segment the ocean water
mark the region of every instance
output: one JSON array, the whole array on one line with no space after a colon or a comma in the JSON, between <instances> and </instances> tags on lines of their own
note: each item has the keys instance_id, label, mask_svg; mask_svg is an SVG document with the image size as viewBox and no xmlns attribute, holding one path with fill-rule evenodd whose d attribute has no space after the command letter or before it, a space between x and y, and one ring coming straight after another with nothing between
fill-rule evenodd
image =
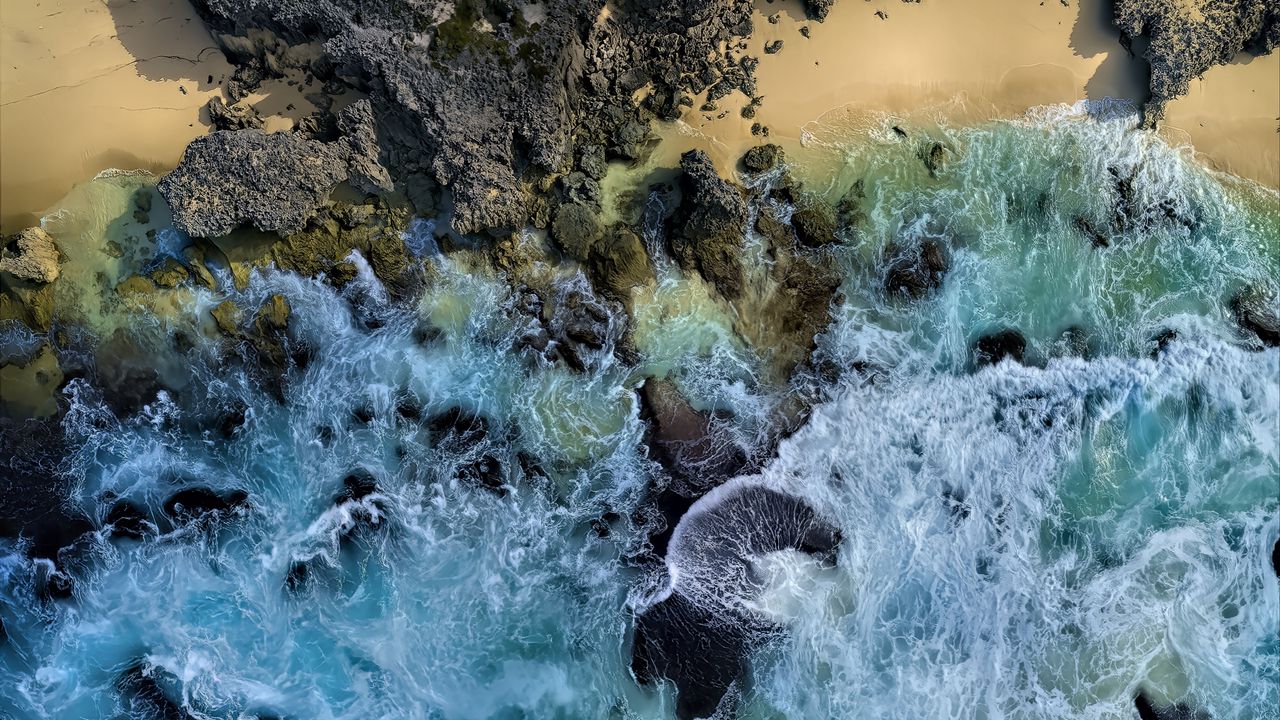
<instances>
[{"instance_id":1,"label":"ocean water","mask_svg":"<svg viewBox=\"0 0 1280 720\"><path fill-rule=\"evenodd\" d=\"M1280 195L1203 169L1188 154L1140 130L1130 115L1083 106L1042 108L1019 120L966 128L840 128L810 138L838 171L808 182L839 198L859 187L864 220L834 252L844 278L834 322L819 340L815 365L831 368L782 387L764 381L761 356L732 332L733 311L659 255L656 286L635 296L636 368L602 354L585 375L522 355L506 282L437 251L421 222L405 238L429 269L428 291L415 307L392 307L370 272L342 291L277 270L257 270L243 291L221 276L219 290L186 290L158 310L81 300L90 325L131 328L183 382L131 419L118 422L83 381L71 381L64 426L76 449L59 468L76 486L72 501L98 520L122 497L157 516L174 491L195 485L248 498L218 523L157 527L138 541L99 533L80 541L72 601L38 601L35 586L47 569L12 542L0 546L0 615L9 639L0 646L0 714L17 718L169 717L138 702L140 686L194 718L673 718L675 687L640 687L630 675L632 614L697 573L675 552L664 574L634 562L649 530L635 512L661 468L647 457L635 389L646 374L669 375L698 407L731 412L731 429L748 448L801 385L818 399L810 418L754 476L733 481L796 495L841 532L834 563L789 550L755 558L748 610L778 630L753 651L739 701L723 714L745 718L1132 718L1136 691L1226 718L1280 718L1280 587L1269 556L1280 533L1280 356L1237 328L1228 301L1244 285L1280 290ZM278 400L198 338L208 309L227 297L250 309L277 292L292 304L291 341L311 348L311 362L290 374ZM47 224L64 245L93 249L147 178L112 176ZM885 297L883 255L891 242L936 237L951 264L941 289L915 302ZM1026 360L974 368L969 347L983 333L1016 327L1027 339ZM417 420L449 412L486 418L488 433L443 443ZM1076 220L1104 229L1114 221L1118 176L1129 181L1132 215L1104 248L1095 248ZM498 461L501 493L465 481L467 467L486 456ZM181 245L163 229L126 249L155 256ZM376 481L372 494L335 504L353 472ZM937 141L947 147L946 165L932 178L918 155ZM176 363L170 339L180 332L198 340ZM237 407L245 422L224 437L219 423ZM747 263L757 272L767 259L753 236Z\"/></svg>"}]
</instances>

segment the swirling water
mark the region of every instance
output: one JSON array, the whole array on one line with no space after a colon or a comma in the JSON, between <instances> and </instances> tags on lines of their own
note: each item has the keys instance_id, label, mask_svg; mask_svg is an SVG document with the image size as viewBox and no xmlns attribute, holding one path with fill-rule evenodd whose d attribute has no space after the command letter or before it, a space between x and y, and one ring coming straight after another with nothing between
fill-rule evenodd
<instances>
[{"instance_id":1,"label":"swirling water","mask_svg":"<svg viewBox=\"0 0 1280 720\"><path fill-rule=\"evenodd\" d=\"M860 180L866 221L835 252L845 278L833 324L819 340L818 364L854 371L810 377L821 402L754 480L802 497L843 532L834 566L786 552L757 561L767 585L755 609L785 629L755 653L737 716L748 718L1129 718L1137 688L1163 701L1181 700L1223 719L1280 717L1280 592L1269 555L1280 531L1280 355L1236 327L1227 302L1245 284L1275 291L1280 271L1280 204L1275 193L1208 172L1122 116L1091 117L1077 108L1046 108L1022 120L930 132L950 149L948 166L933 179L916 157L918 143L881 128L821 140L844 159L831 193ZM764 385L755 353L732 333L732 310L711 300L703 284L660 261L658 287L637 294L635 341L643 359L637 369L608 358L586 375L521 356L506 283L409 237L435 277L418 308L387 308L369 273L342 292L284 272L257 271L245 289L194 290L172 313L129 318L149 338L196 326L210 306L229 296L248 308L279 292L293 305L292 337L311 346L314 360L291 377L280 402L207 352L191 351L186 390L160 398L134 420L119 422L76 380L64 426L77 447L61 469L76 482L75 501L97 519L116 496L156 509L183 483L248 492L249 505L223 524L173 529L141 541L88 537L71 602L36 601L37 567L11 543L0 562L0 616L10 639L1 648L0 712L20 718L128 717L119 674L137 663L191 716L208 718L661 718L673 715L673 688L640 688L629 675L631 608L647 592L644 574L630 561L648 530L633 513L661 468L646 457L634 389L646 373L670 374L697 405L731 410L743 441L760 433L789 389ZM885 299L880 259L887 244L916 232L944 237L952 267L938 293L915 303ZM408 402L427 417L456 407L489 418L490 432L478 446L439 445L398 408ZM1027 336L1027 360L973 369L968 348L979 335L1008 326ZM1074 220L1106 226L1116 206L1112 169L1131 180L1135 221L1095 249ZM505 495L457 480L456 468L486 453L503 459ZM379 489L358 508L333 502L354 470L371 474ZM231 406L244 408L245 424L224 440L216 421ZM298 561L311 568L302 592L285 591L285 578ZM1159 352L1152 338L1165 329L1178 332ZM415 332L426 321L440 331L430 340ZM592 521L613 517L604 538Z\"/></svg>"}]
</instances>

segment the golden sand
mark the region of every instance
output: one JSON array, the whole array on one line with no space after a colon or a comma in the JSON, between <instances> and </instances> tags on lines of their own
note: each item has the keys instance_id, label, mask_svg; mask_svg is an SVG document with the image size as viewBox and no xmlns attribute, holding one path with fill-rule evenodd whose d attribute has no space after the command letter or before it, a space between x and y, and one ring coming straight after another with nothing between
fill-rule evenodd
<instances>
[{"instance_id":1,"label":"golden sand","mask_svg":"<svg viewBox=\"0 0 1280 720\"><path fill-rule=\"evenodd\" d=\"M222 96L222 88L232 69L187 0L2 0L0 10L0 229L7 233L31 224L74 186L109 168L165 172L175 166L188 142L210 131L204 106L213 96ZM298 76L269 80L245 100L264 116L266 131L289 130L297 120L316 109L303 96Z\"/></svg>"},{"instance_id":2,"label":"golden sand","mask_svg":"<svg viewBox=\"0 0 1280 720\"><path fill-rule=\"evenodd\" d=\"M669 161L685 149L702 146L726 172L746 149L763 141L749 132L755 121L770 128L769 140L797 150L805 130L832 119L886 113L909 119L945 120L957 125L1018 116L1033 106L1110 98L1141 104L1145 92L1146 64L1127 56L1102 0L1062 3L1058 0L923 0L917 4L890 0L837 2L824 24L806 20L798 0L756 1L754 21L756 29L746 52L759 57L758 92L765 99L752 120L738 114L746 99L739 92L723 100L716 112L687 111L682 122L663 127L659 163ZM1246 64L1212 68L1187 97L1169 107L1169 124L1185 132L1170 135L1194 146L1208 164L1278 187L1276 118L1280 113L1280 58L1274 55ZM780 53L764 54L765 43L783 40ZM810 38L799 32L807 25Z\"/></svg>"},{"instance_id":3,"label":"golden sand","mask_svg":"<svg viewBox=\"0 0 1280 720\"><path fill-rule=\"evenodd\" d=\"M0 224L6 232L30 224L75 184L106 168L165 170L175 165L188 141L209 131L201 119L201 109L231 69L186 0L144 0L140 2L88 0L23 0L3 2L0 17L0 193L4 205Z\"/></svg>"}]
</instances>

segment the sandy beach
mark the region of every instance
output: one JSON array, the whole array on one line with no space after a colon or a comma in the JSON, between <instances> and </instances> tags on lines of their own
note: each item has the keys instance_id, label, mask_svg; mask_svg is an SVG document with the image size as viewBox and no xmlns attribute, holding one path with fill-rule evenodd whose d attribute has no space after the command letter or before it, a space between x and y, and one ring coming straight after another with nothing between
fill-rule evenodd
<instances>
[{"instance_id":1,"label":"sandy beach","mask_svg":"<svg viewBox=\"0 0 1280 720\"><path fill-rule=\"evenodd\" d=\"M760 57L758 92L765 99L752 120L739 117L747 98L738 93L724 99L715 112L688 111L680 126L665 128L659 163L668 161L689 147L704 147L726 171L746 149L761 142L749 132L755 121L770 128L770 140L794 150L805 129L815 123L838 122L869 112L966 124L1019 115L1032 106L1111 98L1140 104L1145 93L1146 62L1130 57L1121 46L1106 5L1098 0L1076 3L994 0L905 3L889 0L837 3L823 24L806 20L800 2L758 0L748 53ZM1274 55L1213 69L1167 111L1170 137L1194 146L1205 163L1279 188L1276 119L1280 112L1280 58ZM783 45L776 54L764 54L764 45L781 40Z\"/></svg>"},{"instance_id":2,"label":"sandy beach","mask_svg":"<svg viewBox=\"0 0 1280 720\"><path fill-rule=\"evenodd\" d=\"M164 170L175 165L188 141L208 131L200 112L231 70L187 0L144 0L137 2L86 0L34 0L30 2L6 2L0 12L0 165L0 193L4 200L2 224L5 232L30 224L73 186L106 168Z\"/></svg>"},{"instance_id":3,"label":"sandy beach","mask_svg":"<svg viewBox=\"0 0 1280 720\"><path fill-rule=\"evenodd\" d=\"M889 0L837 3L825 23L809 22L797 0L757 1L747 53L759 57L758 92L765 99L752 120L739 115L748 99L736 90L713 111L688 110L682 122L656 126L663 142L645 167L670 166L689 147L703 147L726 172L745 149L762 141L750 131L756 122L770 128L770 140L796 150L807 128L857 121L862 114L889 113L907 118L966 123L1019 115L1031 106L1110 97L1140 103L1145 83L1145 64L1125 54L1101 0L1074 3L997 0L905 3ZM210 131L201 109L220 89L231 69L187 0L40 0L29 3L6 3L0 14L0 192L4 199L0 223L6 233L32 223L75 184L106 168L168 170L191 139ZM1176 142L1191 145L1205 164L1280 188L1280 56L1273 55L1213 68L1169 108L1164 132ZM285 81L271 81L247 100L267 116L304 114L312 108ZM288 129L293 123L286 117L268 118L268 130ZM783 42L775 54L764 53L766 43Z\"/></svg>"}]
</instances>

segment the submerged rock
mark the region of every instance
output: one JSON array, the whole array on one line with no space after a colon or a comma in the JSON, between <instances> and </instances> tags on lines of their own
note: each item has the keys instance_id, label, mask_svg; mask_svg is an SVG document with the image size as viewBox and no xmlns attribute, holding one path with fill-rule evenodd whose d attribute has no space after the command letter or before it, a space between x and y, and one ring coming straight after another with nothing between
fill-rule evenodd
<instances>
[{"instance_id":1,"label":"submerged rock","mask_svg":"<svg viewBox=\"0 0 1280 720\"><path fill-rule=\"evenodd\" d=\"M927 236L917 243L904 245L895 243L887 246L884 253L885 277L885 290L890 296L917 299L924 297L940 287L951 265L940 240Z\"/></svg>"},{"instance_id":2,"label":"submerged rock","mask_svg":"<svg viewBox=\"0 0 1280 720\"><path fill-rule=\"evenodd\" d=\"M1232 312L1238 325L1246 331L1254 333L1264 345L1272 347L1280 346L1280 299L1263 291L1253 288L1247 288L1234 295L1230 304Z\"/></svg>"},{"instance_id":3,"label":"submerged rock","mask_svg":"<svg viewBox=\"0 0 1280 720\"><path fill-rule=\"evenodd\" d=\"M172 210L174 226L194 237L215 237L225 235L243 224L251 224L259 230L287 234L301 230L326 202L330 190L347 177L347 150L345 146L318 142L294 133L266 133L259 130L244 130L236 132L220 131L196 139L188 146L178 167L162 179L157 186Z\"/></svg>"},{"instance_id":4,"label":"submerged rock","mask_svg":"<svg viewBox=\"0 0 1280 720\"><path fill-rule=\"evenodd\" d=\"M163 505L164 513L178 523L184 524L200 520L226 517L235 510L246 505L248 501L248 493L242 490L234 490L224 493L220 493L208 488L200 487L192 487L178 491L167 499Z\"/></svg>"},{"instance_id":5,"label":"submerged rock","mask_svg":"<svg viewBox=\"0 0 1280 720\"><path fill-rule=\"evenodd\" d=\"M991 364L997 364L1005 358L1009 358L1019 363L1023 361L1026 348L1026 341L1024 336L1015 329L1004 329L980 337L973 345L973 361L976 368Z\"/></svg>"},{"instance_id":6,"label":"submerged rock","mask_svg":"<svg viewBox=\"0 0 1280 720\"><path fill-rule=\"evenodd\" d=\"M60 274L61 254L53 237L40 227L30 227L4 239L4 246L0 250L0 270L22 280L34 283L50 283L56 281Z\"/></svg>"},{"instance_id":7,"label":"submerged rock","mask_svg":"<svg viewBox=\"0 0 1280 720\"><path fill-rule=\"evenodd\" d=\"M674 482L670 489L683 497L696 498L747 469L748 456L735 442L724 417L695 410L671 380L649 377L639 389L640 415L647 425L646 440L652 455L671 475Z\"/></svg>"},{"instance_id":8,"label":"submerged rock","mask_svg":"<svg viewBox=\"0 0 1280 720\"><path fill-rule=\"evenodd\" d=\"M732 301L740 296L745 282L741 262L742 248L748 221L748 209L741 188L719 177L709 157L699 149L685 152L681 159L681 186L683 197L680 207L671 220L669 241L672 254L686 271L695 271L714 286L723 297Z\"/></svg>"},{"instance_id":9,"label":"submerged rock","mask_svg":"<svg viewBox=\"0 0 1280 720\"><path fill-rule=\"evenodd\" d=\"M1134 698L1134 704L1139 720L1212 720L1211 715L1207 712L1193 707L1185 703L1177 703L1162 705L1157 703L1144 691L1140 691Z\"/></svg>"},{"instance_id":10,"label":"submerged rock","mask_svg":"<svg viewBox=\"0 0 1280 720\"><path fill-rule=\"evenodd\" d=\"M191 720L195 717L187 712L180 703L170 698L180 695L177 678L161 668L152 665L144 659L139 659L124 670L117 679L116 686L123 708L129 717L147 718L157 720Z\"/></svg>"}]
</instances>

